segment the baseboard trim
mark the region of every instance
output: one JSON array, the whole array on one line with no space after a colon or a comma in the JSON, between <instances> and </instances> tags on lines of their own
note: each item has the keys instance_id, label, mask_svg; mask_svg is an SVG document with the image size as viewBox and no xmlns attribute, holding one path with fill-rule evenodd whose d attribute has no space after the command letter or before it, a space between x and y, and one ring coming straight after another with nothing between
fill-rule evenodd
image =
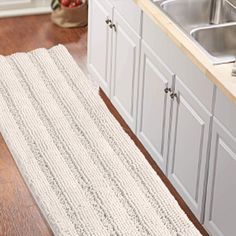
<instances>
[{"instance_id":1,"label":"baseboard trim","mask_svg":"<svg viewBox=\"0 0 236 236\"><path fill-rule=\"evenodd\" d=\"M29 8L12 10L5 10L0 12L0 18L12 17L28 15L29 15L46 14L51 12L52 11L49 5L45 7L41 7Z\"/></svg>"}]
</instances>

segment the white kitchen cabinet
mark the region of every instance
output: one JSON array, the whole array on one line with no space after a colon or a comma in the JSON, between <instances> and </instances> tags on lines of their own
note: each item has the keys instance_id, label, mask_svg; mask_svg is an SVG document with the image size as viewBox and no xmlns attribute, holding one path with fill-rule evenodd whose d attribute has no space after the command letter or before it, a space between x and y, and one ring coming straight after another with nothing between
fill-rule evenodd
<instances>
[{"instance_id":1,"label":"white kitchen cabinet","mask_svg":"<svg viewBox=\"0 0 236 236\"><path fill-rule=\"evenodd\" d=\"M161 169L165 174L167 168L167 175L173 185L199 220L203 223L206 178L209 153L210 133L212 114L199 100L197 96L186 86L180 78L171 71L153 49L149 47L143 39L142 43L140 76L139 87L138 119L137 134L139 138ZM184 69L184 62L178 61L179 65Z\"/></svg>"},{"instance_id":2,"label":"white kitchen cabinet","mask_svg":"<svg viewBox=\"0 0 236 236\"><path fill-rule=\"evenodd\" d=\"M174 75L148 46L144 41L142 43L140 75L139 88L138 122L137 133L138 137L149 152L157 163L164 173L166 172L167 162L168 136L168 132L170 116L170 108L171 100L168 94L168 89L173 85Z\"/></svg>"},{"instance_id":3,"label":"white kitchen cabinet","mask_svg":"<svg viewBox=\"0 0 236 236\"><path fill-rule=\"evenodd\" d=\"M210 160L209 173L209 177L207 191L206 211L205 220L205 225L210 234L216 236L231 236L236 235L236 226L235 222L236 214L236 138L214 117L213 129L212 144Z\"/></svg>"},{"instance_id":4,"label":"white kitchen cabinet","mask_svg":"<svg viewBox=\"0 0 236 236\"><path fill-rule=\"evenodd\" d=\"M136 126L137 95L139 67L140 49L141 38L136 34L125 20L121 16L118 11L114 10L113 20L114 28L113 38L112 43L113 47L112 54L113 56L112 61L111 94L110 98L113 104L122 116L131 129L135 132Z\"/></svg>"},{"instance_id":5,"label":"white kitchen cabinet","mask_svg":"<svg viewBox=\"0 0 236 236\"><path fill-rule=\"evenodd\" d=\"M172 123L170 133L170 150L169 154L168 177L174 186L197 217L202 223L203 219L203 209L205 189L206 169L209 151L209 137L210 125L212 117L210 113L199 101L176 75L175 90L175 95L173 104Z\"/></svg>"},{"instance_id":6,"label":"white kitchen cabinet","mask_svg":"<svg viewBox=\"0 0 236 236\"><path fill-rule=\"evenodd\" d=\"M89 68L92 75L96 77L100 86L109 97L119 112L130 127L136 134L142 143L182 197L195 215L204 224L211 235L218 236L231 236L236 235L235 215L236 209L236 127L235 123L236 117L236 111L235 107L198 68L188 57L147 15L141 13L132 0L90 0L88 55ZM107 25L105 20L110 20Z\"/></svg>"},{"instance_id":7,"label":"white kitchen cabinet","mask_svg":"<svg viewBox=\"0 0 236 236\"><path fill-rule=\"evenodd\" d=\"M135 132L136 129L137 105L138 75L139 71L140 51L141 35L140 37L141 21L141 10L130 0L125 1L121 0L108 0L106 1L90 0L89 15L89 26L88 49L88 65L91 76L97 80L99 85L110 99L123 118L132 130ZM121 14L123 9L129 9L129 11L124 11L124 16ZM132 22L134 18L136 21Z\"/></svg>"},{"instance_id":8,"label":"white kitchen cabinet","mask_svg":"<svg viewBox=\"0 0 236 236\"><path fill-rule=\"evenodd\" d=\"M111 59L111 49L112 31L109 25L111 23L113 12L113 7L109 1L89 0L89 16L88 39L88 66L91 76L98 81L99 85L108 96L110 95Z\"/></svg>"},{"instance_id":9,"label":"white kitchen cabinet","mask_svg":"<svg viewBox=\"0 0 236 236\"><path fill-rule=\"evenodd\" d=\"M236 226L235 222L236 214L236 145L236 127L235 123L236 117L236 113L235 104L228 99L219 89L217 89L216 96L212 134L211 154L210 156L209 173L207 189L207 199L205 209L205 220L204 225L210 233L210 235L219 236L229 236L236 235Z\"/></svg>"},{"instance_id":10,"label":"white kitchen cabinet","mask_svg":"<svg viewBox=\"0 0 236 236\"><path fill-rule=\"evenodd\" d=\"M198 219L203 222L206 185L207 170L209 158L209 146L211 135L212 113L214 97L214 86L205 76L171 40L148 16L144 14L143 21L143 31L142 40L150 49L168 68L174 75L174 81L167 86L173 90L166 99L172 101L170 111L170 115L165 114L165 104L161 103L163 99L163 93L159 91L163 90L163 85L159 84L155 89L156 95L154 91L154 86L148 86L153 88L145 93L155 94L153 98L154 102L152 102L153 106L148 109L153 112L146 115L146 124L148 128L148 139L139 138L144 144L163 171L165 170L165 166L167 166L167 176L175 188ZM149 148L151 143L155 143L155 150L164 150L164 154L162 158L156 158L158 152L153 152L153 148ZM168 128L163 129L164 126L156 126L163 119L164 124L170 124ZM163 135L163 131L168 137L164 139L158 136ZM158 110L155 110L157 106L153 103L162 104ZM153 82L155 77L158 81L159 75L153 75ZM146 80L150 80L150 75L148 75ZM159 65L156 61L154 65ZM138 90L142 91L143 87Z\"/></svg>"}]
</instances>

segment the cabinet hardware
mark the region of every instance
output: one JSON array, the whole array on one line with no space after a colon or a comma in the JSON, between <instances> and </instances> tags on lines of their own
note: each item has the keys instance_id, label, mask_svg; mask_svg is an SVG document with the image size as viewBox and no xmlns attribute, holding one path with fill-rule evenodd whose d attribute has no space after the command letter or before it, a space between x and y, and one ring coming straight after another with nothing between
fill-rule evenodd
<instances>
[{"instance_id":1,"label":"cabinet hardware","mask_svg":"<svg viewBox=\"0 0 236 236\"><path fill-rule=\"evenodd\" d=\"M108 19L104 22L106 22L106 24L110 26L112 22L110 19Z\"/></svg>"},{"instance_id":2,"label":"cabinet hardware","mask_svg":"<svg viewBox=\"0 0 236 236\"><path fill-rule=\"evenodd\" d=\"M171 93L170 95L171 99L178 98L178 97L177 93Z\"/></svg>"},{"instance_id":3,"label":"cabinet hardware","mask_svg":"<svg viewBox=\"0 0 236 236\"><path fill-rule=\"evenodd\" d=\"M165 88L164 91L166 94L172 91L171 88Z\"/></svg>"},{"instance_id":4,"label":"cabinet hardware","mask_svg":"<svg viewBox=\"0 0 236 236\"><path fill-rule=\"evenodd\" d=\"M112 30L113 28L115 32L117 32L117 28L115 24L111 24L109 25Z\"/></svg>"}]
</instances>

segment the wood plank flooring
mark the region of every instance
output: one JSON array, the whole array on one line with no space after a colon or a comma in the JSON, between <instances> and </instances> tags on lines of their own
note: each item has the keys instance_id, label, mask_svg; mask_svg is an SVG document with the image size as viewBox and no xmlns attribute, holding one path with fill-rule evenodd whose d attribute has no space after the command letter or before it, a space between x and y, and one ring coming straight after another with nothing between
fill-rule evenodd
<instances>
[{"instance_id":1,"label":"wood plank flooring","mask_svg":"<svg viewBox=\"0 0 236 236\"><path fill-rule=\"evenodd\" d=\"M7 147L3 139L0 134L0 236L49 236L53 234L40 212L25 184ZM87 59L87 28L75 29L63 29L56 26L51 23L49 15L41 15L39 16L34 16L20 17L4 19L0 19L0 55L7 55L21 51L29 51L40 47L44 47L48 48L59 43L65 45L73 56L81 68L87 73L86 61ZM176 198L189 217L202 233L204 236L208 235L194 216L152 159L145 149L125 123L104 93L100 91L101 96L112 113L121 124L124 129L131 137L153 167L163 180L172 193Z\"/></svg>"},{"instance_id":2,"label":"wood plank flooring","mask_svg":"<svg viewBox=\"0 0 236 236\"><path fill-rule=\"evenodd\" d=\"M42 216L36 204L27 188L7 147L0 134L0 236L49 236L53 234L48 225ZM61 44L65 45L76 60L85 73L87 72L86 62L87 44L87 28L75 29L66 29L60 28L51 23L50 16L48 15L42 15L38 16L32 16L0 19L0 55L8 55L19 51L23 52L32 50L40 47L44 47L48 48L54 45Z\"/></svg>"}]
</instances>

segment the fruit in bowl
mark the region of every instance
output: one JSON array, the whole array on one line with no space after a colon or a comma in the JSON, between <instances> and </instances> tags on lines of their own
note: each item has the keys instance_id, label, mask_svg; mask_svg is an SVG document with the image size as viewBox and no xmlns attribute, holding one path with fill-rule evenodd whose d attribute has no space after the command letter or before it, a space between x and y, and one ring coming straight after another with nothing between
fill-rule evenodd
<instances>
[{"instance_id":1,"label":"fruit in bowl","mask_svg":"<svg viewBox=\"0 0 236 236\"><path fill-rule=\"evenodd\" d=\"M82 3L82 0L61 0L60 2L62 6L70 8L72 8L82 5L83 1Z\"/></svg>"}]
</instances>

